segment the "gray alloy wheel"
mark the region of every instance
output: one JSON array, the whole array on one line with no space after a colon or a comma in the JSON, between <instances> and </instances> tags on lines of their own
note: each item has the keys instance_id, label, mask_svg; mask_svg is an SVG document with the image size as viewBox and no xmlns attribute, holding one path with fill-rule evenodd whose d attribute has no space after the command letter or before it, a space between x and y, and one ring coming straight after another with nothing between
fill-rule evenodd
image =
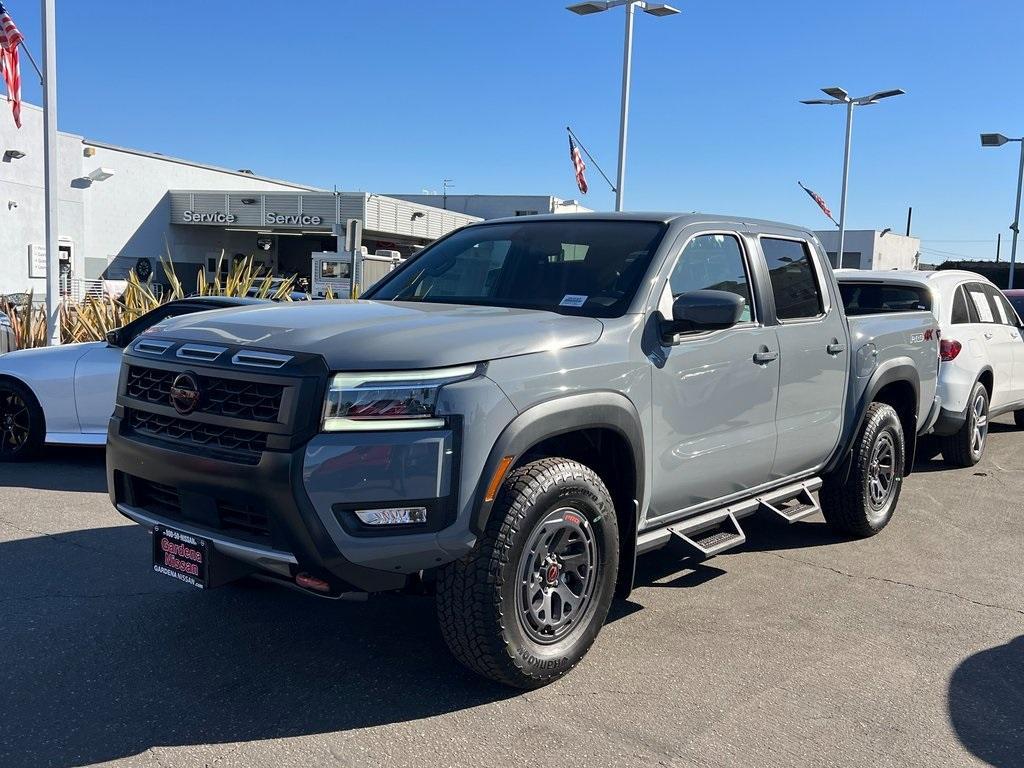
<instances>
[{"instance_id":1,"label":"gray alloy wheel","mask_svg":"<svg viewBox=\"0 0 1024 768\"><path fill-rule=\"evenodd\" d=\"M597 559L597 547L592 529L586 519L573 508L562 507L553 511L536 525L520 558L518 572L521 583L516 596L516 610L521 627L528 637L541 644L556 642L575 626L576 618L585 616L593 593Z\"/></svg>"},{"instance_id":2,"label":"gray alloy wheel","mask_svg":"<svg viewBox=\"0 0 1024 768\"><path fill-rule=\"evenodd\" d=\"M971 452L976 461L982 458L988 433L988 405L987 396L982 392L976 394L971 406Z\"/></svg>"},{"instance_id":3,"label":"gray alloy wheel","mask_svg":"<svg viewBox=\"0 0 1024 768\"><path fill-rule=\"evenodd\" d=\"M874 523L878 523L886 513L888 504L896 488L897 482L897 463L895 442L891 432L881 432L877 437L871 451L867 476L868 489L868 516Z\"/></svg>"}]
</instances>

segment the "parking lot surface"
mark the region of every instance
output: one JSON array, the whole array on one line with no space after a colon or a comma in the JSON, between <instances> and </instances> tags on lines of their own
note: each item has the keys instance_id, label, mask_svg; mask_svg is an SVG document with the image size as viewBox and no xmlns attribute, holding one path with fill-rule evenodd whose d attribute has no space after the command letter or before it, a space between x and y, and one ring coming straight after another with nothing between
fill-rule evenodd
<instances>
[{"instance_id":1,"label":"parking lot surface","mask_svg":"<svg viewBox=\"0 0 1024 768\"><path fill-rule=\"evenodd\" d=\"M666 551L643 558L632 598L615 604L608 624L582 665L562 682L528 694L504 689L465 672L445 651L428 598L385 596L362 603L336 603L274 588L231 586L205 594L150 572L148 533L117 515L106 497L102 451L53 450L35 465L0 465L0 766L432 766L895 766L1024 765L1024 438L1005 417L994 424L985 460L973 469L951 470L927 456L907 481L895 519L880 536L859 542L836 539L818 516L790 526L771 520L750 520L744 548L697 565Z\"/></svg>"}]
</instances>

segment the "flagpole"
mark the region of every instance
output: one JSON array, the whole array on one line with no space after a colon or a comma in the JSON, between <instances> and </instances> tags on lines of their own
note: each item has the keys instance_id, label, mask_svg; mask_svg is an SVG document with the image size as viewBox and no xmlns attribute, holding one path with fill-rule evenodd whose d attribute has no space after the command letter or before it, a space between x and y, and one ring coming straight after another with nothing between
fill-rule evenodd
<instances>
[{"instance_id":1,"label":"flagpole","mask_svg":"<svg viewBox=\"0 0 1024 768\"><path fill-rule=\"evenodd\" d=\"M608 184L612 192L616 192L617 191L615 186L597 163L595 159L578 138L569 125L565 127L569 135L589 159L596 169Z\"/></svg>"},{"instance_id":2,"label":"flagpole","mask_svg":"<svg viewBox=\"0 0 1024 768\"><path fill-rule=\"evenodd\" d=\"M55 0L42 0L44 78L43 83L44 129L44 181L45 215L46 287L47 336L49 344L60 344L59 309L60 305L59 286L59 249L58 216L59 200L57 126L57 94L55 16Z\"/></svg>"}]
</instances>

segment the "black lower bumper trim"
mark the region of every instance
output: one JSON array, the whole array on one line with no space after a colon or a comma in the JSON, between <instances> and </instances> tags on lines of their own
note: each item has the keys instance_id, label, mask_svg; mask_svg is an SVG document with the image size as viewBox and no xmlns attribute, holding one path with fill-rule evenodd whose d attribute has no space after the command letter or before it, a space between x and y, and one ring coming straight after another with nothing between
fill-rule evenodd
<instances>
[{"instance_id":1,"label":"black lower bumper trim","mask_svg":"<svg viewBox=\"0 0 1024 768\"><path fill-rule=\"evenodd\" d=\"M121 434L121 420L115 415L110 424L106 454L108 487L112 502L145 507L132 497L132 477L174 488L185 498L216 500L220 499L265 510L272 522L275 544L295 555L298 571L305 571L339 586L365 592L400 590L408 580L405 575L359 566L345 559L325 529L305 493L302 481L302 450L287 452L265 451L255 465L241 465L195 454L170 450L148 442L140 442ZM239 544L250 543L239 537Z\"/></svg>"}]
</instances>

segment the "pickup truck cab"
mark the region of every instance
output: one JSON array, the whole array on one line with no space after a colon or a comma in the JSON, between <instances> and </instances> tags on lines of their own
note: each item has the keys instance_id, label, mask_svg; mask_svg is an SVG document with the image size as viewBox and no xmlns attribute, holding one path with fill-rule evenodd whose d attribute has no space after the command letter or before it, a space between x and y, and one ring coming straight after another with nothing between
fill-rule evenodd
<instances>
[{"instance_id":1,"label":"pickup truck cab","mask_svg":"<svg viewBox=\"0 0 1024 768\"><path fill-rule=\"evenodd\" d=\"M808 230L776 223L698 214L587 214L529 217L480 223L457 231L431 245L375 285L363 299L225 310L170 321L126 349L107 451L110 498L122 514L154 530L154 570L204 589L251 573L316 594L338 597L414 587L434 590L443 634L456 657L482 675L519 687L542 686L571 670L594 642L614 595L630 593L637 554L667 545L703 559L745 542L741 519L756 512L791 522L819 511L843 535L870 536L884 528L896 508L904 475L912 465L916 436L933 414L937 341L930 312L848 319L821 245Z\"/></svg>"}]
</instances>

